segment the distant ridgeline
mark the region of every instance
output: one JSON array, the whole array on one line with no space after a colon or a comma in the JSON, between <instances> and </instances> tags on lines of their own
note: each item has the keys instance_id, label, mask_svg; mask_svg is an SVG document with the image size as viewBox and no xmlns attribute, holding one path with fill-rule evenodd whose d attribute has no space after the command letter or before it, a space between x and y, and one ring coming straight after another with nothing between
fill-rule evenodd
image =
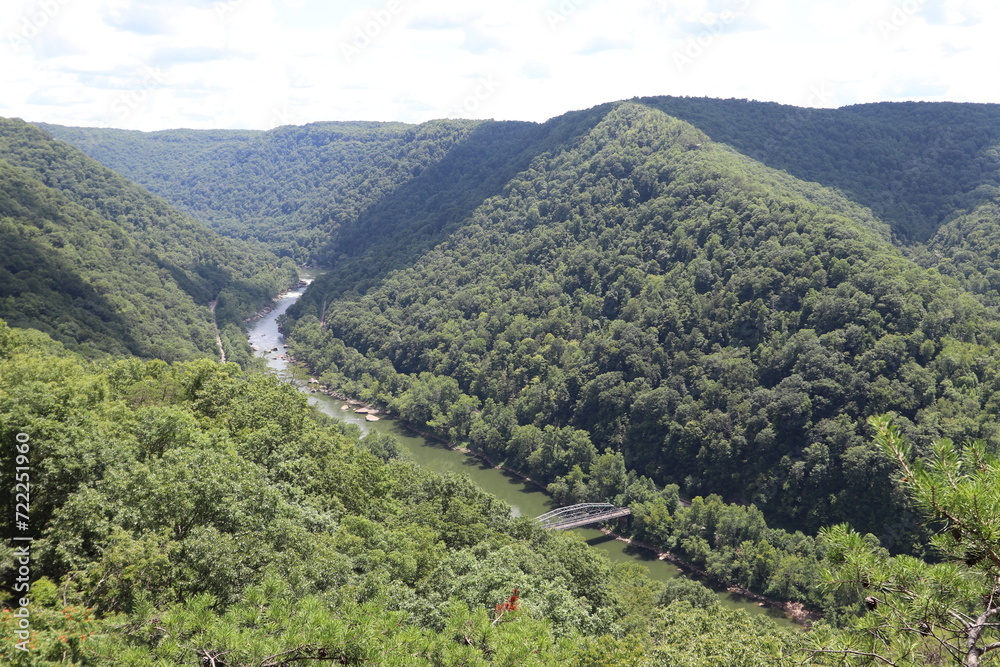
<instances>
[{"instance_id":1,"label":"distant ridgeline","mask_svg":"<svg viewBox=\"0 0 1000 667\"><path fill-rule=\"evenodd\" d=\"M561 500L634 502L650 484L678 483L686 495L715 492L728 499L754 503L779 525L811 530L840 520L874 533L895 549L911 549L920 540L883 453L871 444L864 419L889 410L918 449L935 437L980 438L997 447L998 369L1000 107L994 105L878 104L823 111L744 101L663 97L620 101L543 122L435 121L426 124L320 123L265 132L180 130L150 133L45 126L52 132L225 234L261 240L280 255L331 267L288 314L293 352L339 391L379 403L450 440L468 443L548 483Z\"/></svg>"},{"instance_id":2,"label":"distant ridgeline","mask_svg":"<svg viewBox=\"0 0 1000 667\"><path fill-rule=\"evenodd\" d=\"M639 101L697 126L717 141L727 143L743 153L774 168L781 169L802 180L823 184L872 209L903 241L926 241L958 213L997 198L1000 181L1000 105L919 102L866 104L833 109L801 108L777 104L700 98L655 97Z\"/></svg>"},{"instance_id":3,"label":"distant ridgeline","mask_svg":"<svg viewBox=\"0 0 1000 667\"><path fill-rule=\"evenodd\" d=\"M0 316L16 326L37 328L83 353L125 353L171 360L218 354L211 302L221 327L248 317L294 279L295 266L254 244L224 238L65 143L57 141L38 128L18 120L0 119L0 274Z\"/></svg>"}]
</instances>

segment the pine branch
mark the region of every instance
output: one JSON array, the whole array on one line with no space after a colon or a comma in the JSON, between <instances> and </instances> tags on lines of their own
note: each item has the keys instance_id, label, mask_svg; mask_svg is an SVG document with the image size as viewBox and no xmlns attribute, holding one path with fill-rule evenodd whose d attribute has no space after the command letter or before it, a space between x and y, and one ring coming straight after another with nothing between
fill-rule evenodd
<instances>
[{"instance_id":1,"label":"pine branch","mask_svg":"<svg viewBox=\"0 0 1000 667\"><path fill-rule=\"evenodd\" d=\"M833 654L872 658L892 667L898 667L897 663L879 654L871 652L858 651L849 649L806 649L813 654Z\"/></svg>"},{"instance_id":2,"label":"pine branch","mask_svg":"<svg viewBox=\"0 0 1000 667\"><path fill-rule=\"evenodd\" d=\"M321 660L327 661L333 659L329 654L328 650L314 643L310 643L293 648L270 656L258 663L258 667L274 667L296 661ZM303 652L308 651L316 649L316 655L307 655ZM296 653L301 653L298 655L291 655ZM279 661L277 659L285 657Z\"/></svg>"}]
</instances>

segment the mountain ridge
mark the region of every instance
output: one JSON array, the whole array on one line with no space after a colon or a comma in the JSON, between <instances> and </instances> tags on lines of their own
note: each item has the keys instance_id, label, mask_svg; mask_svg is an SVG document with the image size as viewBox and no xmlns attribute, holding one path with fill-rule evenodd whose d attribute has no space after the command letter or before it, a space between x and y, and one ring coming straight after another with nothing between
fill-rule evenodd
<instances>
[{"instance_id":1,"label":"mountain ridge","mask_svg":"<svg viewBox=\"0 0 1000 667\"><path fill-rule=\"evenodd\" d=\"M957 208L968 205L967 197L983 184L996 183L1000 174L1000 158L995 151L1000 142L1000 105L964 103L892 102L852 105L834 109L817 109L735 99L685 98L662 96L638 100L698 125L715 138L772 167L785 170L800 179L838 188L885 219L906 242L926 242Z\"/></svg>"},{"instance_id":2,"label":"mountain ridge","mask_svg":"<svg viewBox=\"0 0 1000 667\"><path fill-rule=\"evenodd\" d=\"M0 261L5 285L0 315L17 325L36 327L93 355L99 351L172 359L216 354L214 323L237 322L257 309L293 279L294 267L240 241L226 240L90 158L23 121L0 120L0 163L3 167L1 211L6 248L11 249ZM207 305L216 300L215 318Z\"/></svg>"},{"instance_id":3,"label":"mountain ridge","mask_svg":"<svg viewBox=\"0 0 1000 667\"><path fill-rule=\"evenodd\" d=\"M886 227L863 209L818 186L797 182L711 141L692 126L643 105L617 105L580 144L539 160L475 212L466 225L408 269L393 273L365 295L325 299L322 280L290 311L292 348L329 384L385 402L410 421L436 425L454 439L470 441L494 455L527 467L533 478L560 483L578 462L584 474L604 446L623 454L627 468L685 486L691 495L716 491L731 499L753 500L786 525L817 527L830 520L846 520L878 532L881 510L899 496L887 478L872 492L872 472L883 468L864 440L864 415L894 408L917 420L909 428L919 433L939 396L909 397L905 386L922 373L936 374L937 344L951 338L996 354L997 317L952 280L920 268L889 243ZM583 430L593 441L591 454L554 453L530 438L517 446L513 430L489 422ZM896 361L870 376L871 363L893 350L918 360L911 367ZM957 437L973 434L996 438L980 414ZM934 329L933 319L948 309L963 327ZM834 507L825 496L852 487ZM817 460L816 441L830 450ZM820 468L827 470L825 483L815 482ZM945 337L927 348L927 337Z\"/></svg>"}]
</instances>

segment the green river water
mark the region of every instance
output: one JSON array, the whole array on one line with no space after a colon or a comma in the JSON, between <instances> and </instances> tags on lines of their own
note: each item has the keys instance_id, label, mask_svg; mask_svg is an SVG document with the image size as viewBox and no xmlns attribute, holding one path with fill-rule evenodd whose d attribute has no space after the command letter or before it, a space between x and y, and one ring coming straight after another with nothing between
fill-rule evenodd
<instances>
[{"instance_id":1,"label":"green river water","mask_svg":"<svg viewBox=\"0 0 1000 667\"><path fill-rule=\"evenodd\" d=\"M466 475L482 489L506 501L515 515L538 516L556 507L547 494L536 486L510 473L491 467L477 457L452 449L409 430L393 419L384 417L376 422L367 422L363 414L355 414L351 408L345 409L343 402L321 393L311 391L302 370L291 365L279 356L285 354L284 341L275 321L301 295L303 290L294 290L280 296L270 312L252 322L248 334L251 345L260 349L254 353L266 358L267 365L283 379L292 383L308 394L309 402L325 414L356 425L366 434L372 430L393 435L417 463L442 473L454 472ZM653 552L633 546L605 535L597 529L582 528L571 531L614 561L641 563L653 578L662 581L682 575L678 568L666 561L658 560ZM770 615L781 625L793 625L782 614L742 597L723 591L718 592L719 601L727 607L744 609L751 613ZM313 276L303 271L305 280ZM268 352L277 346L279 352Z\"/></svg>"}]
</instances>

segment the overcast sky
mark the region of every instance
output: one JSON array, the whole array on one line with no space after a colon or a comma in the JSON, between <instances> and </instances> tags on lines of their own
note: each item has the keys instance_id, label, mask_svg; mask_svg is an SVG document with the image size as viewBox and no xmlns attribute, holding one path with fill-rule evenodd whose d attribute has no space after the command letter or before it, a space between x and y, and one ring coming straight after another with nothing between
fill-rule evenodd
<instances>
[{"instance_id":1,"label":"overcast sky","mask_svg":"<svg viewBox=\"0 0 1000 667\"><path fill-rule=\"evenodd\" d=\"M0 27L0 115L62 124L150 130L168 128L265 128L326 120L390 120L418 122L445 117L544 120L568 111L635 96L678 95L748 98L817 108L889 100L1000 102L1000 2L992 0L377 0L368 3L321 0L3 0Z\"/></svg>"}]
</instances>

